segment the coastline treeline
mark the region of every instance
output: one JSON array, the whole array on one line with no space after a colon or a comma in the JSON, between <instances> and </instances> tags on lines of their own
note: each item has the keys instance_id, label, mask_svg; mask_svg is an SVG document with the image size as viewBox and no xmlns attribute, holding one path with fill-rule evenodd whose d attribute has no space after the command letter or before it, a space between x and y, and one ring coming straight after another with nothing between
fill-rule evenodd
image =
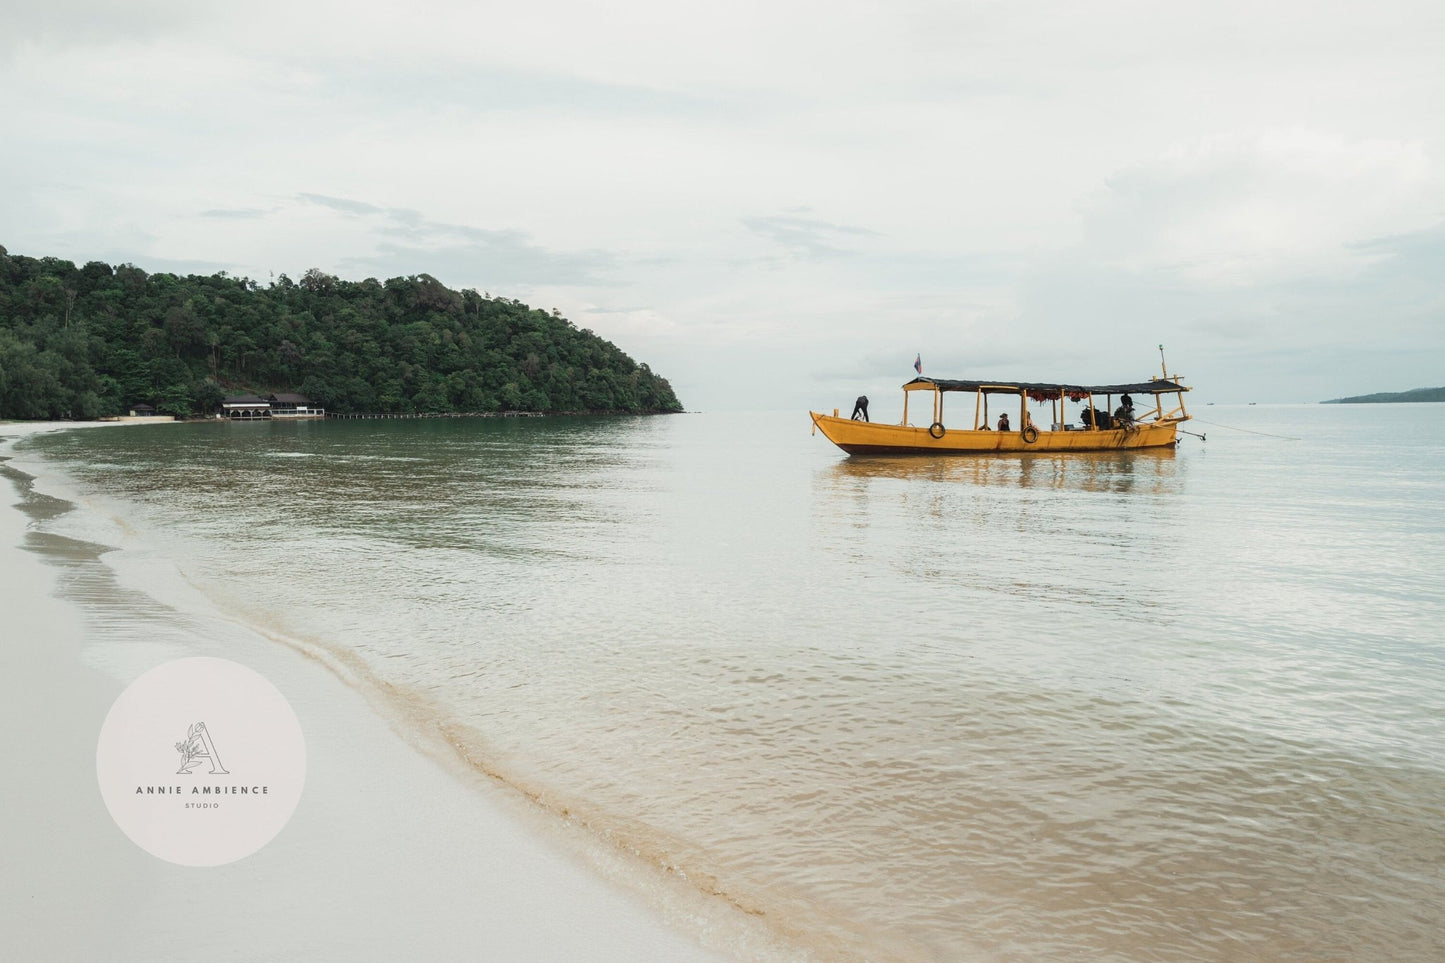
<instances>
[{"instance_id":1,"label":"coastline treeline","mask_svg":"<svg viewBox=\"0 0 1445 963\"><path fill-rule=\"evenodd\" d=\"M428 275L349 282L312 268L295 282L284 274L268 285L226 275L148 274L136 266L15 256L0 247L0 419L88 419L121 413L141 402L180 417L209 414L231 393L298 392L334 412L567 411L651 413L683 410L668 382L606 340L562 317L513 300L448 288Z\"/></svg>"},{"instance_id":2,"label":"coastline treeline","mask_svg":"<svg viewBox=\"0 0 1445 963\"><path fill-rule=\"evenodd\" d=\"M1332 399L1320 403L1324 404L1408 403L1433 402L1445 402L1445 387L1411 389L1404 392L1385 392L1366 395Z\"/></svg>"}]
</instances>

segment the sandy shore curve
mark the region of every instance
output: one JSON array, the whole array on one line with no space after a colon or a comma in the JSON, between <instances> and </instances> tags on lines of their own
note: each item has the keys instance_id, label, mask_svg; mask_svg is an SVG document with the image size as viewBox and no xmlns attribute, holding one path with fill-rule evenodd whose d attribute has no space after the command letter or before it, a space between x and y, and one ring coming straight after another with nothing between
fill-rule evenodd
<instances>
[{"instance_id":1,"label":"sandy shore curve","mask_svg":"<svg viewBox=\"0 0 1445 963\"><path fill-rule=\"evenodd\" d=\"M72 572L65 554L87 551L35 528L39 500L26 475L0 462L0 710L1 806L7 824L0 838L0 918L7 958L19 960L344 960L409 958L447 960L711 960L723 958L665 920L662 911L597 874L554 840L545 839L508 803L416 747L322 663L257 635L248 642L228 633L226 656L261 673L284 693L300 719L307 745L307 783L297 813L277 838L254 855L226 866L196 870L160 861L133 845L110 819L95 782L96 738L109 707L145 660L95 658L108 640L61 591ZM19 435L74 425L0 424L0 457ZM219 655L205 638L195 638L195 654Z\"/></svg>"}]
</instances>

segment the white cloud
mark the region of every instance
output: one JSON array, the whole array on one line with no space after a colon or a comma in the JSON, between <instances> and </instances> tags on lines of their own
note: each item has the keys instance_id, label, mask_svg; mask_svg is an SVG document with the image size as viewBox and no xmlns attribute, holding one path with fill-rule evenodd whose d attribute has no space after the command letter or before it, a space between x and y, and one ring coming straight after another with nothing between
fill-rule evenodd
<instances>
[{"instance_id":1,"label":"white cloud","mask_svg":"<svg viewBox=\"0 0 1445 963\"><path fill-rule=\"evenodd\" d=\"M177 0L131 0L123 4L102 0L48 0L44 3L10 3L4 9L4 29L0 31L0 64L20 51L33 50L52 52L69 48L126 45L183 30L207 16L203 5Z\"/></svg>"},{"instance_id":2,"label":"white cloud","mask_svg":"<svg viewBox=\"0 0 1445 963\"><path fill-rule=\"evenodd\" d=\"M1083 249L1099 265L1136 272L1162 271L1177 274L1181 280L1235 286L1363 268L1368 256L1356 242L1398 228L1424 228L1438 217L1429 204L1442 198L1442 182L1421 144L1384 140L1354 140L1298 129L1267 132L1256 136L1219 135L1176 147L1114 175L1087 207Z\"/></svg>"},{"instance_id":3,"label":"white cloud","mask_svg":"<svg viewBox=\"0 0 1445 963\"><path fill-rule=\"evenodd\" d=\"M806 404L813 393L858 392L838 379L886 372L921 349L934 373L1092 377L1136 376L1162 338L1203 363L1186 366L1217 384L1257 376L1301 336L1346 355L1397 345L1406 373L1439 364L1438 345L1419 333L1439 314L1432 228L1445 216L1442 9L1435 3L1314 4L1229 1L1184 7L1140 2L749 2L696 7L634 0L608 6L555 0L526 5L429 0L407 5L299 0L232 6L151 2L129 7L71 1L17 9L0 44L0 99L10 135L0 156L0 241L15 252L164 264L218 264L253 278L316 267L346 276L416 272L561 309L655 366L706 405L751 384L780 404Z\"/></svg>"}]
</instances>

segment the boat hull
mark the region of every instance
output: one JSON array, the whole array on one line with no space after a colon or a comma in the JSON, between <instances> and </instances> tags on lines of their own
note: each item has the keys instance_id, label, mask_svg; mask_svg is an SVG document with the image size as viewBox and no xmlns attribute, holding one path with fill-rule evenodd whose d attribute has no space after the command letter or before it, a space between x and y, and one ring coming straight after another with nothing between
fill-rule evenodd
<instances>
[{"instance_id":1,"label":"boat hull","mask_svg":"<svg viewBox=\"0 0 1445 963\"><path fill-rule=\"evenodd\" d=\"M1124 429L1048 431L1038 430L1033 442L1026 441L1022 432L945 428L942 437L933 437L929 428L865 422L810 412L815 429L850 455L969 454L1106 451L1172 447L1177 441L1177 420L1143 423Z\"/></svg>"}]
</instances>

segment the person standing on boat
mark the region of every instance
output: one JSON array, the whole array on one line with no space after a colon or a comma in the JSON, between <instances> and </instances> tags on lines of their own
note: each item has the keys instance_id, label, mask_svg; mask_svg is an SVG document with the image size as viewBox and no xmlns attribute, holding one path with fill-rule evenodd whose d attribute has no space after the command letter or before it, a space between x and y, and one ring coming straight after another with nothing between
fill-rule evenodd
<instances>
[{"instance_id":1,"label":"person standing on boat","mask_svg":"<svg viewBox=\"0 0 1445 963\"><path fill-rule=\"evenodd\" d=\"M997 425L997 430L1001 432L1006 432L1011 431L1007 412L1000 414Z\"/></svg>"},{"instance_id":2,"label":"person standing on boat","mask_svg":"<svg viewBox=\"0 0 1445 963\"><path fill-rule=\"evenodd\" d=\"M868 407L869 401L866 395L857 397L855 407L851 416L851 420L858 420L869 421L868 412Z\"/></svg>"}]
</instances>

